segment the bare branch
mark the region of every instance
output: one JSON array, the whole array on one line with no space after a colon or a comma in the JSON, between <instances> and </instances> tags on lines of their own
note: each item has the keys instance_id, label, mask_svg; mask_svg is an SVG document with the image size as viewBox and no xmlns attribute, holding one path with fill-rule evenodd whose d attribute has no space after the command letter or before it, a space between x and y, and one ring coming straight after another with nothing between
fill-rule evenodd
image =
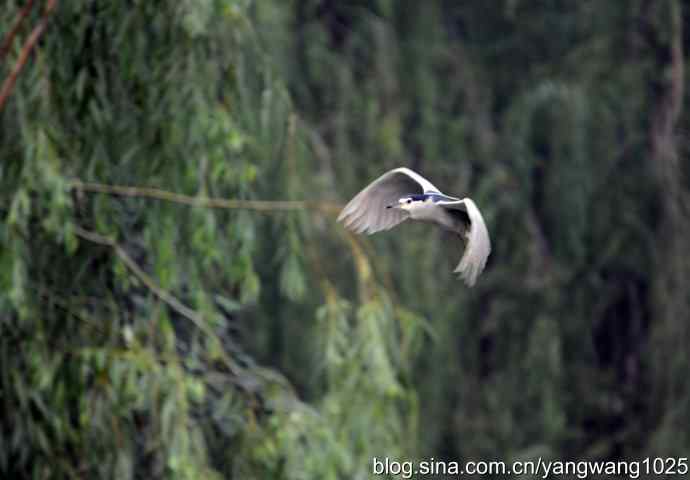
<instances>
[{"instance_id":1,"label":"bare branch","mask_svg":"<svg viewBox=\"0 0 690 480\"><path fill-rule=\"evenodd\" d=\"M325 213L337 213L342 209L342 205L327 202L313 201L280 201L242 200L196 197L155 188L124 186L82 182L77 180L71 182L71 187L84 192L102 193L119 196L149 198L183 204L195 207L226 209L244 209L260 211L297 210L313 210Z\"/></svg>"},{"instance_id":2,"label":"bare branch","mask_svg":"<svg viewBox=\"0 0 690 480\"><path fill-rule=\"evenodd\" d=\"M15 84L19 74L24 66L31 52L46 28L50 14L55 7L57 0L48 0L42 17L38 24L33 30L29 37L22 48L18 59L9 75L5 80L0 91L0 113L1 111Z\"/></svg>"},{"instance_id":3,"label":"bare branch","mask_svg":"<svg viewBox=\"0 0 690 480\"><path fill-rule=\"evenodd\" d=\"M0 48L0 59L4 57L9 50L11 46L15 36L24 20L28 15L33 5L34 0L28 0L25 5L20 11L14 24L12 28L5 37Z\"/></svg>"}]
</instances>

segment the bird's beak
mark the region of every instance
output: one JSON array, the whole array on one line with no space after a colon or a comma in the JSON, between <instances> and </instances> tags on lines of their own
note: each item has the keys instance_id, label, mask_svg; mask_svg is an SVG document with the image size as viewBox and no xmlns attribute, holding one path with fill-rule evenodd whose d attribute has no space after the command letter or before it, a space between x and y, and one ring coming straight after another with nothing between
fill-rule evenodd
<instances>
[{"instance_id":1,"label":"bird's beak","mask_svg":"<svg viewBox=\"0 0 690 480\"><path fill-rule=\"evenodd\" d=\"M397 204L392 204L385 207L388 209L395 208L399 208L399 205Z\"/></svg>"}]
</instances>

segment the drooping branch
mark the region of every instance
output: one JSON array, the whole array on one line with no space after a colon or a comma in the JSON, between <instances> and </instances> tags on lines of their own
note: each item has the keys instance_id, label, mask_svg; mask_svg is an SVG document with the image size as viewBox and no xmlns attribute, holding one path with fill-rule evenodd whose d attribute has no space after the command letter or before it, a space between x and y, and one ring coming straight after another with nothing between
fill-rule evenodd
<instances>
[{"instance_id":1,"label":"drooping branch","mask_svg":"<svg viewBox=\"0 0 690 480\"><path fill-rule=\"evenodd\" d=\"M0 112L1 112L7 99L11 93L13 88L20 73L27 61L30 54L48 25L49 16L56 6L57 0L48 0L42 17L38 24L33 30L22 48L18 59L9 75L4 81L0 90Z\"/></svg>"},{"instance_id":2,"label":"drooping branch","mask_svg":"<svg viewBox=\"0 0 690 480\"><path fill-rule=\"evenodd\" d=\"M159 286L154 279L145 272L117 242L107 237L95 232L87 230L79 226L75 225L73 228L76 235L81 238L90 242L111 248L117 256L125 265L149 290L174 311L189 320L204 333L210 337L217 338L216 334L212 330L202 316L192 309L184 304L171 293ZM221 350L221 354L229 370L236 375L240 374L239 366L234 362Z\"/></svg>"},{"instance_id":3,"label":"drooping branch","mask_svg":"<svg viewBox=\"0 0 690 480\"><path fill-rule=\"evenodd\" d=\"M661 80L653 79L658 86L652 109L649 134L650 146L650 156L660 176L660 180L664 183L663 188L667 189L678 182L678 163L676 131L676 125L682 109L684 86L684 72L682 20L681 6L675 2L668 3L670 25L663 28L670 28L670 39L666 42L658 41L649 43L656 47L655 54L658 62L657 69L654 73L655 77L661 76ZM655 2L650 2L649 9L662 7ZM662 27L658 26L655 31L657 38L661 36ZM675 189L666 190L671 196L675 196ZM672 202L678 200L673 197Z\"/></svg>"},{"instance_id":4,"label":"drooping branch","mask_svg":"<svg viewBox=\"0 0 690 480\"><path fill-rule=\"evenodd\" d=\"M197 197L155 188L100 184L76 180L71 182L71 187L80 191L96 193L101 193L119 196L147 198L172 202L197 207L225 209L245 209L259 211L313 210L325 213L338 213L343 206L334 203L315 201L283 201L243 200Z\"/></svg>"},{"instance_id":5,"label":"drooping branch","mask_svg":"<svg viewBox=\"0 0 690 480\"><path fill-rule=\"evenodd\" d=\"M678 121L682 111L684 82L683 25L682 4L675 0L666 2L650 1L645 4L644 14L658 13L644 18L656 19L648 29L651 40L647 43L655 59L654 69L649 76L650 90L654 92L650 106L649 141L649 158L652 170L656 174L661 208L660 222L656 233L659 247L656 257L657 272L654 285L658 320L653 350L657 351L660 364L671 364L672 354L682 352L690 337L686 320L690 311L686 286L690 280L690 265L687 254L687 238L690 233L690 203L687 190L684 186L678 139ZM686 399L688 394L686 384L675 374L676 370L672 369L658 381L660 387L677 392L683 391ZM669 396L661 390L657 401L666 402Z\"/></svg>"}]
</instances>

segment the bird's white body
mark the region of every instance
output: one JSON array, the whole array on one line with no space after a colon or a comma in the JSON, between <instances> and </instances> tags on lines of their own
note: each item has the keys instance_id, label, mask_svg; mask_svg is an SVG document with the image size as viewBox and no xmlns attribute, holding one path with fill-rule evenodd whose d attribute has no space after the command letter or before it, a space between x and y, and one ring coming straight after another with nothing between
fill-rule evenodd
<instances>
[{"instance_id":1,"label":"bird's white body","mask_svg":"<svg viewBox=\"0 0 690 480\"><path fill-rule=\"evenodd\" d=\"M449 231L463 235L466 229L465 224L452 215L444 208L435 203L431 200L426 200L422 202L414 202L410 204L401 204L400 208L410 213L410 219L435 224Z\"/></svg>"},{"instance_id":2,"label":"bird's white body","mask_svg":"<svg viewBox=\"0 0 690 480\"><path fill-rule=\"evenodd\" d=\"M338 218L347 227L358 233L374 233L392 228L407 219L431 223L458 234L465 240L465 250L456 270L470 287L475 284L477 277L483 270L491 250L489 235L483 218L475 203L469 198L460 199L442 194L433 184L419 174L407 168L401 167L385 173L356 195L345 207Z\"/></svg>"}]
</instances>

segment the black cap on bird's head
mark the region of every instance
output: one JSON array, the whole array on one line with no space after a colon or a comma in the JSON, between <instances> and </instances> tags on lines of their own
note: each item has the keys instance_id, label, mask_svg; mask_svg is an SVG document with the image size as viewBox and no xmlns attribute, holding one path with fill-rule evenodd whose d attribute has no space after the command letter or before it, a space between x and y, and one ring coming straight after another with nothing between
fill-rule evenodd
<instances>
[{"instance_id":1,"label":"black cap on bird's head","mask_svg":"<svg viewBox=\"0 0 690 480\"><path fill-rule=\"evenodd\" d=\"M387 209L394 208L402 208L402 206L416 202L423 202L430 198L430 195L424 194L411 194L400 198L397 203L386 206Z\"/></svg>"}]
</instances>

